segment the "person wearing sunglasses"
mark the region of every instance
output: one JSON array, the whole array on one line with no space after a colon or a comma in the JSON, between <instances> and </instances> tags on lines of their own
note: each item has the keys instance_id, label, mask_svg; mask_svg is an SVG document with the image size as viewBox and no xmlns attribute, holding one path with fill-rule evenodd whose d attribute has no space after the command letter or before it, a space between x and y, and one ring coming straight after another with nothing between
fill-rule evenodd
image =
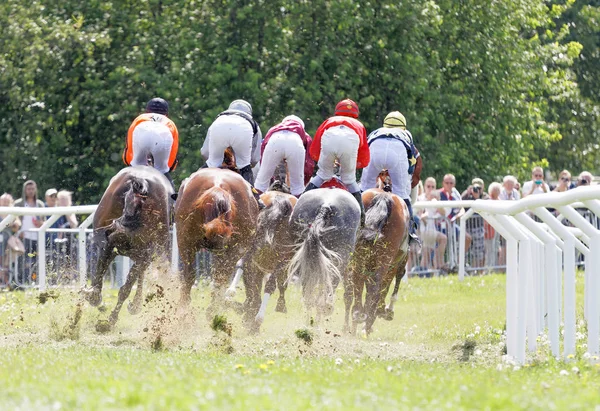
<instances>
[{"instance_id":1,"label":"person wearing sunglasses","mask_svg":"<svg viewBox=\"0 0 600 411\"><path fill-rule=\"evenodd\" d=\"M563 170L559 175L559 180L557 186L551 191L556 192L564 192L570 189L571 187L571 177L572 179L571 173L567 170Z\"/></svg>"},{"instance_id":2,"label":"person wearing sunglasses","mask_svg":"<svg viewBox=\"0 0 600 411\"><path fill-rule=\"evenodd\" d=\"M549 186L544 180L544 175L543 170L540 166L532 168L532 180L524 183L522 188L523 198L533 194L541 194L550 192Z\"/></svg>"}]
</instances>

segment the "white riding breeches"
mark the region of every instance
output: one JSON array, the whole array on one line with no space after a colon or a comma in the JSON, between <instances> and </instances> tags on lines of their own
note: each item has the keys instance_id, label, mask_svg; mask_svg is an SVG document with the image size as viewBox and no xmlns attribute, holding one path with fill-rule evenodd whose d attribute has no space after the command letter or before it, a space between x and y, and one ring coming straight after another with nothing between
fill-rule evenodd
<instances>
[{"instance_id":1,"label":"white riding breeches","mask_svg":"<svg viewBox=\"0 0 600 411\"><path fill-rule=\"evenodd\" d=\"M131 166L148 165L148 155L151 154L154 162L154 168L163 173L169 172L169 159L173 142L173 136L170 129L166 125L152 121L144 121L137 125L133 131L132 138L133 158L131 162Z\"/></svg>"},{"instance_id":2,"label":"white riding breeches","mask_svg":"<svg viewBox=\"0 0 600 411\"><path fill-rule=\"evenodd\" d=\"M255 187L259 190L263 192L267 190L269 186L270 180L275 170L282 160L286 161L290 179L290 186L291 194L297 196L303 192L304 188L304 172L305 150L300 136L292 131L283 130L272 134L264 150L261 165L255 183Z\"/></svg>"},{"instance_id":3,"label":"white riding breeches","mask_svg":"<svg viewBox=\"0 0 600 411\"><path fill-rule=\"evenodd\" d=\"M208 152L207 166L215 168L221 166L224 159L224 152L229 146L233 149L238 170L250 165L251 161L253 134L253 130L249 121L237 115L224 115L216 119L210 127L207 134Z\"/></svg>"},{"instance_id":4,"label":"white riding breeches","mask_svg":"<svg viewBox=\"0 0 600 411\"><path fill-rule=\"evenodd\" d=\"M342 181L351 193L359 191L358 185L356 182L356 166L358 151L360 144L360 138L356 132L347 126L340 125L325 130L321 138L321 150L318 165L317 178L312 180L313 184L319 186L324 182L330 180L334 175L334 164L337 157L340 165L340 176Z\"/></svg>"},{"instance_id":5,"label":"white riding breeches","mask_svg":"<svg viewBox=\"0 0 600 411\"><path fill-rule=\"evenodd\" d=\"M409 167L406 149L405 145L401 141L391 138L380 138L373 141L370 145L371 160L363 173L361 181L361 189L364 191L368 189L376 187L377 177L382 170L387 169L392 182L392 192L403 199L410 199L411 189L411 178L408 172Z\"/></svg>"}]
</instances>

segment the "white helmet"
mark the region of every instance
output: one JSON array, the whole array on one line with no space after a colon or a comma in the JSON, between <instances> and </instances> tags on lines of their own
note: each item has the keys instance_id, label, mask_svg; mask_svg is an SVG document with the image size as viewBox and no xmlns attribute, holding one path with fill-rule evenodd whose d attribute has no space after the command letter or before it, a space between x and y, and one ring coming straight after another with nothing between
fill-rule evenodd
<instances>
[{"instance_id":1,"label":"white helmet","mask_svg":"<svg viewBox=\"0 0 600 411\"><path fill-rule=\"evenodd\" d=\"M298 122L302 127L304 130L305 126L305 125L302 119L295 115L287 115L283 120L283 121L290 120Z\"/></svg>"},{"instance_id":2,"label":"white helmet","mask_svg":"<svg viewBox=\"0 0 600 411\"><path fill-rule=\"evenodd\" d=\"M242 112L252 116L252 106L247 101L240 99L236 100L234 100L229 106L228 110L233 110Z\"/></svg>"}]
</instances>

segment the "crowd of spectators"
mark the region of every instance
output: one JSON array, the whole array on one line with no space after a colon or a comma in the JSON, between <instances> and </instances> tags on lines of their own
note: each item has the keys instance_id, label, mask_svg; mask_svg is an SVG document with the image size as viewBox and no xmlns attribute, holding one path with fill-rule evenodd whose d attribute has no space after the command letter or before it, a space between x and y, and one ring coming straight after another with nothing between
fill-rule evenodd
<instances>
[{"instance_id":1,"label":"crowd of spectators","mask_svg":"<svg viewBox=\"0 0 600 411\"><path fill-rule=\"evenodd\" d=\"M432 201L431 207L421 208L417 214L419 221L419 231L422 242L421 256L411 258L411 264L422 270L454 270L452 258L448 258L449 248L457 246L460 232L458 221L467 211L461 207L435 207L435 201L484 200L518 200L527 196L556 191L561 192L577 187L592 185L593 175L585 170L575 180L567 169L562 171L557 182L548 181L541 167L533 167L530 179L522 184L512 175L505 176L501 182L493 182L486 188L484 181L480 178L473 178L470 184L461 194L457 188L455 176L451 174L445 175L439 188L434 177L426 178L424 183L420 183L418 201ZM471 267L491 269L504 266L506 259L506 251L505 242L493 228L479 214L475 213L465 222L466 232L465 237L466 241L465 248L468 263Z\"/></svg>"},{"instance_id":2,"label":"crowd of spectators","mask_svg":"<svg viewBox=\"0 0 600 411\"><path fill-rule=\"evenodd\" d=\"M43 216L27 215L17 218L0 232L0 286L12 285L16 287L34 282L37 277L37 267L38 233L32 229L41 227L47 218ZM39 208L60 206L61 207L72 206L72 192L53 188L46 189L44 202L39 197L37 184L32 180L28 180L23 185L21 196L16 201L11 194L5 193L0 196L0 207L16 207ZM63 232L47 232L46 237L46 244L47 254L53 259L64 259L70 255L71 245L71 237ZM78 227L78 221L74 214L60 216L49 228L53 229L74 228ZM13 273L13 284L9 284L9 273L12 269ZM0 221L6 217L0 213Z\"/></svg>"}]
</instances>

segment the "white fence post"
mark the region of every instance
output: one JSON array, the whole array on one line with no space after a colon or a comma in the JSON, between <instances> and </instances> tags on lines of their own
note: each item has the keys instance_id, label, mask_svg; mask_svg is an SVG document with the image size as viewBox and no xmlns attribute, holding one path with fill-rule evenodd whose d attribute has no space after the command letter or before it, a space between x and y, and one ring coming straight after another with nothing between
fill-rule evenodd
<instances>
[{"instance_id":1,"label":"white fence post","mask_svg":"<svg viewBox=\"0 0 600 411\"><path fill-rule=\"evenodd\" d=\"M82 287L86 285L87 279L87 235L86 230L93 222L95 211L83 221L78 228L78 266L80 285Z\"/></svg>"},{"instance_id":2,"label":"white fence post","mask_svg":"<svg viewBox=\"0 0 600 411\"><path fill-rule=\"evenodd\" d=\"M466 243L466 220L474 214L474 210L471 208L460 218L459 227L460 227L459 232L459 268L458 277L459 281L463 281L465 276L466 268L466 249L465 251ZM450 233L450 227L447 232Z\"/></svg>"},{"instance_id":3,"label":"white fence post","mask_svg":"<svg viewBox=\"0 0 600 411\"><path fill-rule=\"evenodd\" d=\"M53 215L42 224L42 226L37 229L38 233L37 256L38 274L38 285L40 290L43 291L46 289L46 247L45 234L46 230L62 215L58 214Z\"/></svg>"}]
</instances>

